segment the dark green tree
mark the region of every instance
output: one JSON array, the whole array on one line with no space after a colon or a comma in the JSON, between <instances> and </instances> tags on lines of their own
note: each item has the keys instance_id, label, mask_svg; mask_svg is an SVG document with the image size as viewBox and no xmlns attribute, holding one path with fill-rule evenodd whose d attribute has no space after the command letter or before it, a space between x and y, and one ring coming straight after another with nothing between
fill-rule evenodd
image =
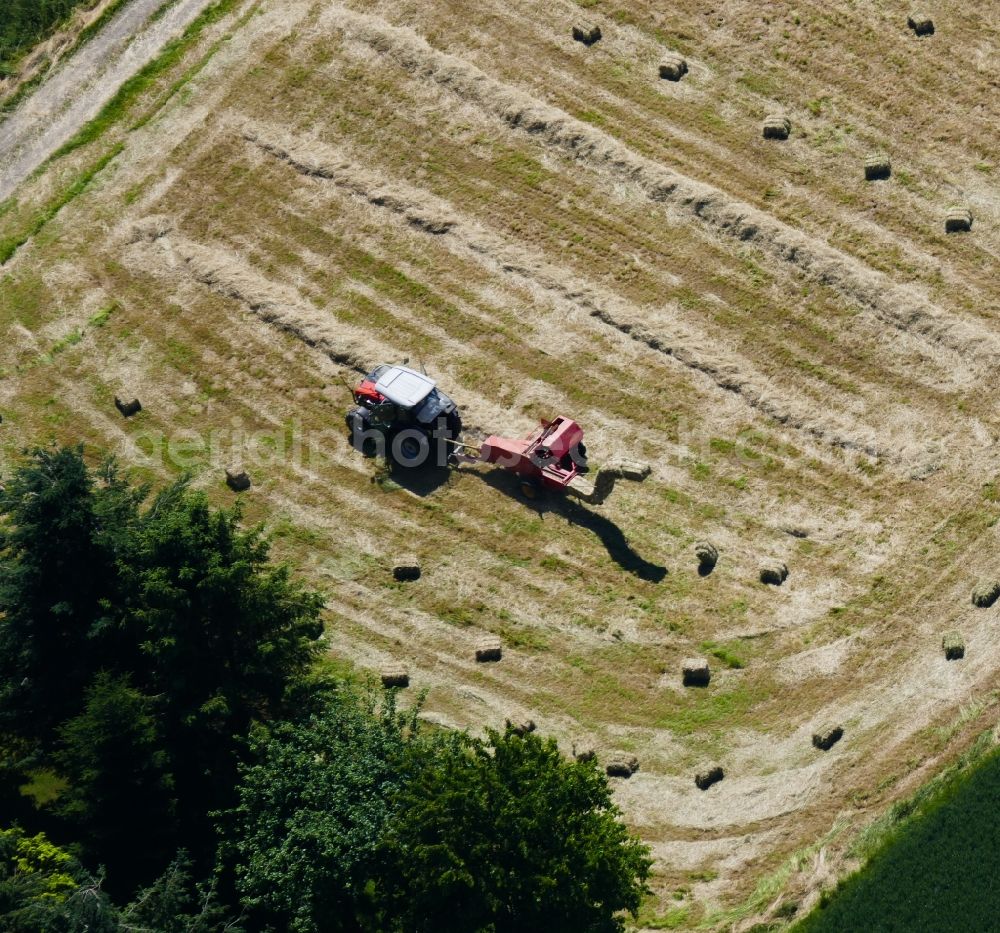
<instances>
[{"instance_id":1,"label":"dark green tree","mask_svg":"<svg viewBox=\"0 0 1000 933\"><path fill-rule=\"evenodd\" d=\"M59 810L77 829L90 863L106 865L115 891L129 893L137 883L156 875L176 843L172 833L174 805L167 756L163 749L151 701L133 688L122 678L101 672L89 690L84 711L63 725L55 760L70 785L59 800Z\"/></svg>"},{"instance_id":2,"label":"dark green tree","mask_svg":"<svg viewBox=\"0 0 1000 933\"><path fill-rule=\"evenodd\" d=\"M637 912L651 865L647 848L622 825L604 776L592 764L563 759L555 743L532 734L522 737L510 730L503 734L491 731L485 743L461 735L440 743L436 755L416 754L392 807L396 816L387 844L392 862L383 879L390 887L382 891L400 929L412 933L543 933L607 933L623 929L620 912Z\"/></svg>"},{"instance_id":3,"label":"dark green tree","mask_svg":"<svg viewBox=\"0 0 1000 933\"><path fill-rule=\"evenodd\" d=\"M61 812L74 818L90 849L108 860L110 886L119 891L120 872L148 884L181 844L190 850L200 872L208 870L217 843L207 813L233 807L238 763L244 758L250 726L314 704L317 693L311 670L321 629L322 598L294 581L287 566L273 564L261 528L241 529L239 511L212 510L205 496L178 482L147 503L148 488L131 489L111 463L90 472L79 448L35 449L0 493L0 737L5 788L16 787L25 765L66 771L72 785ZM117 770L133 781L169 779L179 803L175 816L154 805L162 790L154 780L143 821L149 842L144 851L159 853L163 861L131 859L123 852L114 867L110 842L99 838L107 816L109 833L125 831L129 816L115 821L115 808L101 809L101 796ZM122 735L138 758L125 761L126 745L110 746L103 774L98 761L86 762L87 733L96 732L109 742L111 706L88 694L100 672L109 674L97 693L126 691L122 710L138 717ZM147 739L155 733L155 752L167 756L149 768L153 747Z\"/></svg>"},{"instance_id":4,"label":"dark green tree","mask_svg":"<svg viewBox=\"0 0 1000 933\"><path fill-rule=\"evenodd\" d=\"M322 634L322 598L294 581L287 566L269 563L269 547L260 527L241 531L239 510L212 510L203 494L191 492L182 482L161 493L142 516L127 568L130 595L122 632L138 652L131 666L145 691L160 698L160 719L171 758L178 796L183 802L182 839L196 854L203 855L214 847L211 825L203 818L207 812L232 807L238 768L251 724L289 712L286 701L317 655L316 639Z\"/></svg>"},{"instance_id":5,"label":"dark green tree","mask_svg":"<svg viewBox=\"0 0 1000 933\"><path fill-rule=\"evenodd\" d=\"M258 762L244 770L232 826L230 853L243 902L259 921L299 933L384 929L375 895L375 882L384 868L379 851L391 817L391 801L398 790L403 749L415 732L415 712L397 714L391 696L377 709L372 698L360 701L346 694L302 725L282 724L254 747Z\"/></svg>"},{"instance_id":6,"label":"dark green tree","mask_svg":"<svg viewBox=\"0 0 1000 933\"><path fill-rule=\"evenodd\" d=\"M36 449L0 494L0 618L0 732L44 746L52 741L57 725L78 711L85 691L103 654L98 638L114 610L109 600L121 595L117 567L117 550L127 538L137 498L108 464L94 476L88 471L80 448Z\"/></svg>"},{"instance_id":7,"label":"dark green tree","mask_svg":"<svg viewBox=\"0 0 1000 933\"><path fill-rule=\"evenodd\" d=\"M191 860L183 850L173 860L164 874L149 887L139 892L133 901L121 913L122 929L128 933L241 933L242 927L219 902L213 881L197 884L193 881Z\"/></svg>"}]
</instances>

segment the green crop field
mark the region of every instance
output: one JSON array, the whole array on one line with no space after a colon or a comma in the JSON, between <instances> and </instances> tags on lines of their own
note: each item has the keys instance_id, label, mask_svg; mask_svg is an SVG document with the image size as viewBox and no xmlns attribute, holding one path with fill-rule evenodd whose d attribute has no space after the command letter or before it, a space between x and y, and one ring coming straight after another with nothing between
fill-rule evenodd
<instances>
[{"instance_id":1,"label":"green crop field","mask_svg":"<svg viewBox=\"0 0 1000 933\"><path fill-rule=\"evenodd\" d=\"M921 816L897 830L863 870L845 880L810 916L795 928L796 933L838 933L861 930L871 933L900 933L985 931L995 929L1000 915L1000 888L997 867L1000 862L1000 754L995 752L965 779L957 779L944 788Z\"/></svg>"}]
</instances>

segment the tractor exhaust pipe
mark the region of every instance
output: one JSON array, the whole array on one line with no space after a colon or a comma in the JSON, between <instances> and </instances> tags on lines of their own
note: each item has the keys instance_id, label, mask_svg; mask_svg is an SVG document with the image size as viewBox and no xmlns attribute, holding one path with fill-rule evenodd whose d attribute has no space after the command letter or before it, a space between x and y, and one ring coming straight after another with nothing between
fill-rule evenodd
<instances>
[{"instance_id":1,"label":"tractor exhaust pipe","mask_svg":"<svg viewBox=\"0 0 1000 933\"><path fill-rule=\"evenodd\" d=\"M648 464L627 460L619 460L598 469L593 485L584 482L578 475L566 486L566 492L588 504L600 505L610 496L618 479L623 479L641 482L651 474L651 468Z\"/></svg>"}]
</instances>

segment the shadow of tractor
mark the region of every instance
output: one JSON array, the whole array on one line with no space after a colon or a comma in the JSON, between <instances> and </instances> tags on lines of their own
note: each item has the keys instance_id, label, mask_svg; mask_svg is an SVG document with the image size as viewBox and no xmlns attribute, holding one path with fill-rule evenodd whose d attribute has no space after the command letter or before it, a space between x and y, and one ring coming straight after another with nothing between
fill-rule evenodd
<instances>
[{"instance_id":1,"label":"shadow of tractor","mask_svg":"<svg viewBox=\"0 0 1000 933\"><path fill-rule=\"evenodd\" d=\"M461 469L460 475L477 477L492 488L522 502L525 506L534 510L541 517L548 513L564 518L567 522L585 528L595 534L605 548L609 556L624 570L647 582L660 583L668 574L667 567L648 561L635 551L619 526L605 516L572 499L564 493L548 492L538 499L531 501L526 500L520 491L520 481L513 473L500 469L487 470Z\"/></svg>"}]
</instances>

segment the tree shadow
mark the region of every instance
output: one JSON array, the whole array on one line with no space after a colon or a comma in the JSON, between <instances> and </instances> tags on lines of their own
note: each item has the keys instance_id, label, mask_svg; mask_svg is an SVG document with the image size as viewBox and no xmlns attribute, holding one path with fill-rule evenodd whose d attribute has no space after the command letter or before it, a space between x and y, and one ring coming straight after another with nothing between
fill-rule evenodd
<instances>
[{"instance_id":1,"label":"tree shadow","mask_svg":"<svg viewBox=\"0 0 1000 933\"><path fill-rule=\"evenodd\" d=\"M524 499L520 492L520 483L514 474L501 469L482 471L474 469L462 470L460 474L478 477L489 486L513 498L519 499L541 517L548 513L560 516L571 524L579 525L595 534L604 546L608 554L621 568L645 581L657 583L663 580L668 572L666 567L646 560L633 549L622 530L610 519L561 493L547 492L541 498L531 501Z\"/></svg>"}]
</instances>

